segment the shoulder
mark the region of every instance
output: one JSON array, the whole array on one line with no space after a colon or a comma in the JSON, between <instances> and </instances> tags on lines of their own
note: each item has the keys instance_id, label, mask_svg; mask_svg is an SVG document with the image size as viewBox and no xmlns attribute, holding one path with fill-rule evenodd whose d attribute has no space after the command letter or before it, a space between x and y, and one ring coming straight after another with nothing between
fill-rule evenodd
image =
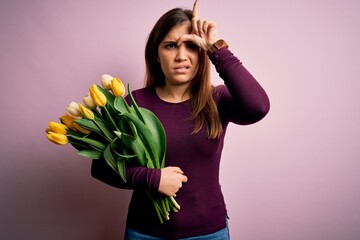
<instances>
[{"instance_id":1,"label":"shoulder","mask_svg":"<svg viewBox=\"0 0 360 240\"><path fill-rule=\"evenodd\" d=\"M136 101L137 103L141 105L141 103L151 101L154 97L154 89L151 87L144 87L146 88L142 88L131 91L131 93ZM125 98L128 102L130 101L130 97L128 94Z\"/></svg>"},{"instance_id":2,"label":"shoulder","mask_svg":"<svg viewBox=\"0 0 360 240\"><path fill-rule=\"evenodd\" d=\"M132 95L135 97L142 97L146 96L151 95L152 91L153 88L151 87L144 87L146 88L142 88L131 91Z\"/></svg>"}]
</instances>

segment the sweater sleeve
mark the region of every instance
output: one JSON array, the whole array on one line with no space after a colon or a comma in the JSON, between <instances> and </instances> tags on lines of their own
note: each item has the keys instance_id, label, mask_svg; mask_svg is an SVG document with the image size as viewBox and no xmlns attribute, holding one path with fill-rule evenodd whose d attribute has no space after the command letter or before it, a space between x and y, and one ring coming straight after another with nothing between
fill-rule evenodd
<instances>
[{"instance_id":1,"label":"sweater sleeve","mask_svg":"<svg viewBox=\"0 0 360 240\"><path fill-rule=\"evenodd\" d=\"M104 159L100 159L98 160L93 160L91 169L91 173L93 177L111 186L124 189L143 190L158 191L159 185L160 184L161 170L159 169L153 169L144 167L132 166L126 166L126 183L122 180L120 176L108 165Z\"/></svg>"},{"instance_id":2,"label":"sweater sleeve","mask_svg":"<svg viewBox=\"0 0 360 240\"><path fill-rule=\"evenodd\" d=\"M269 99L265 91L251 74L247 70L242 64L238 58L234 56L232 52L226 48L221 48L213 53L210 58L221 78L224 80L225 86L218 87L215 93L218 104L220 114L225 121L243 125L255 123L263 118L268 113L270 106Z\"/></svg>"}]
</instances>

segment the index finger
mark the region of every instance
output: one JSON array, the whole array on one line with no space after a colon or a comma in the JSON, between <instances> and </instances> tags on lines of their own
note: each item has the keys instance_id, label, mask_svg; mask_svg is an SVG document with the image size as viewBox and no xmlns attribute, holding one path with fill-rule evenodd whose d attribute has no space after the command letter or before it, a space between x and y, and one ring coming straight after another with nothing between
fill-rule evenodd
<instances>
[{"instance_id":1,"label":"index finger","mask_svg":"<svg viewBox=\"0 0 360 240\"><path fill-rule=\"evenodd\" d=\"M192 12L193 18L198 18L198 0L195 0L193 7L193 11Z\"/></svg>"},{"instance_id":2,"label":"index finger","mask_svg":"<svg viewBox=\"0 0 360 240\"><path fill-rule=\"evenodd\" d=\"M170 168L175 172L180 174L184 174L184 172L180 169L182 168L176 167L168 167Z\"/></svg>"}]
</instances>

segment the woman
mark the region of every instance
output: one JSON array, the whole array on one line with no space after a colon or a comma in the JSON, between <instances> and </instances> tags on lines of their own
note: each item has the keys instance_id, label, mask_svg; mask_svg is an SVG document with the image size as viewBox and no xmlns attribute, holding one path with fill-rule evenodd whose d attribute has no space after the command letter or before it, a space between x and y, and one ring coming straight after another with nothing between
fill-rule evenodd
<instances>
[{"instance_id":1,"label":"woman","mask_svg":"<svg viewBox=\"0 0 360 240\"><path fill-rule=\"evenodd\" d=\"M145 56L147 73L146 78L146 87L132 92L139 106L149 109L155 113L162 123L165 129L167 140L166 167L162 169L148 169L143 167L127 166L127 185L122 184L120 179L104 161L94 161L92 167L92 175L99 180L116 187L134 189L127 217L126 239L194 239L229 239L227 224L227 214L223 196L219 182L219 167L226 129L229 122L245 125L257 122L265 116L269 109L269 100L264 90L234 55L230 52L226 43L218 37L216 24L212 21L198 19L198 4L195 0L193 11L179 8L173 9L164 14L155 25L150 34L146 45ZM181 207L180 211L171 215L169 220L162 224L157 220L157 216L144 190L157 191L168 196L175 196ZM225 84L214 88L210 81L210 59Z\"/></svg>"}]
</instances>

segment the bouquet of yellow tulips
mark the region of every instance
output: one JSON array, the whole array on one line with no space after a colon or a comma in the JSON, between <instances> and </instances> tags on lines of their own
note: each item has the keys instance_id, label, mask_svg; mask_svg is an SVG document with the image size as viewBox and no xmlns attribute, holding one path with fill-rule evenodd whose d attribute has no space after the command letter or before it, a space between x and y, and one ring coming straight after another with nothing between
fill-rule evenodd
<instances>
[{"instance_id":1,"label":"bouquet of yellow tulips","mask_svg":"<svg viewBox=\"0 0 360 240\"><path fill-rule=\"evenodd\" d=\"M46 130L47 137L52 143L63 145L69 143L77 149L77 154L94 160L105 161L114 171L120 175L122 181L126 182L126 164L129 163L150 168L164 168L166 145L166 138L163 126L157 117L149 110L138 106L131 93L129 85L128 90L131 106L123 98L126 91L123 83L119 78L104 74L101 78L102 87L94 84L90 87L89 92L83 99L83 104L79 103L71 102L66 109L66 113L60 117L60 122L49 122L48 127ZM159 194L147 191L161 223L165 220L168 220L170 211L176 212L181 208L174 198Z\"/></svg>"}]
</instances>

